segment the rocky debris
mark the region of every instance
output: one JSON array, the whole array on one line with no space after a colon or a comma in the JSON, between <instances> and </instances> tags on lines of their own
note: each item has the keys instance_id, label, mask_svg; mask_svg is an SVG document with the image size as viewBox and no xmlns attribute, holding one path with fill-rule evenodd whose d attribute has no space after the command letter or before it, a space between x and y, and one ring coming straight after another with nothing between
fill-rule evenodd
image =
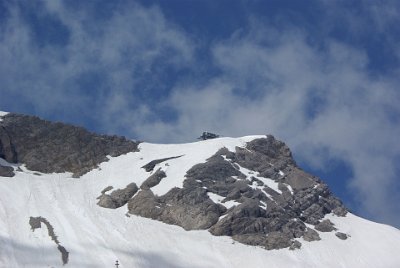
<instances>
[{"instance_id":1,"label":"rocky debris","mask_svg":"<svg viewBox=\"0 0 400 268\"><path fill-rule=\"evenodd\" d=\"M15 175L14 170L13 168L8 166L4 166L0 165L0 177L13 177Z\"/></svg>"},{"instance_id":2,"label":"rocky debris","mask_svg":"<svg viewBox=\"0 0 400 268\"><path fill-rule=\"evenodd\" d=\"M64 265L68 263L69 257L69 253L60 243L57 236L55 234L53 226L50 223L47 219L39 216L40 217L30 217L29 222L32 231L34 232L36 229L41 228L41 223L43 223L46 227L48 231L48 234L52 241L57 245L57 249L59 250L61 254L62 264Z\"/></svg>"},{"instance_id":3,"label":"rocky debris","mask_svg":"<svg viewBox=\"0 0 400 268\"><path fill-rule=\"evenodd\" d=\"M141 166L147 171L145 172L150 172L154 170L154 167L158 164L166 161L169 160L181 157L182 155L178 156L177 156L165 158L153 160L146 164L147 165Z\"/></svg>"},{"instance_id":4,"label":"rocky debris","mask_svg":"<svg viewBox=\"0 0 400 268\"><path fill-rule=\"evenodd\" d=\"M14 114L7 114L0 123L0 157L5 159L11 163L24 163L28 169L44 173L51 173L72 172L74 177L78 177L98 166L101 162L108 161L107 155L114 157L138 150L138 143L116 136L99 135L89 132L83 128L61 123L55 123L39 119L38 117L29 116Z\"/></svg>"},{"instance_id":5,"label":"rocky debris","mask_svg":"<svg viewBox=\"0 0 400 268\"><path fill-rule=\"evenodd\" d=\"M119 189L115 190L109 194L105 194L105 192L111 190L110 186L106 188L102 191L102 195L97 198L99 200L97 204L102 207L114 209L122 206L126 204L134 195L138 190L138 186L134 183L130 183L123 189Z\"/></svg>"},{"instance_id":6,"label":"rocky debris","mask_svg":"<svg viewBox=\"0 0 400 268\"><path fill-rule=\"evenodd\" d=\"M348 235L344 233L340 232L336 232L335 234L338 238L342 240L346 240L348 237Z\"/></svg>"},{"instance_id":7,"label":"rocky debris","mask_svg":"<svg viewBox=\"0 0 400 268\"><path fill-rule=\"evenodd\" d=\"M171 189L168 193L160 197L153 194L147 181L141 186L142 190L128 202L129 213L162 221L166 223L179 225L187 230L198 229L208 229L211 234L219 236L230 236L235 240L245 244L263 246L267 249L275 249L287 247L294 249L299 248L302 244L295 239L302 237L307 241L315 241L320 240L319 233L305 225L307 224L318 225L321 230L330 230L329 222L324 221L320 222L327 214L336 211L343 216L346 210L338 199L332 195L327 186L317 178L299 169L292 158L290 150L285 144L269 136L267 138L257 139L248 143L245 148L237 147L233 153L224 147L204 163L197 164L187 171L182 190L178 188ZM222 197L221 202L214 203L207 194L214 194ZM159 181L158 176L159 169L148 180L155 183ZM276 184L280 192L264 183L265 179L271 180L271 185ZM162 160L152 161L144 167L152 168ZM247 176L240 171L242 167L248 169L253 175ZM235 201L237 205L226 209L225 204L229 201Z\"/></svg>"},{"instance_id":8,"label":"rocky debris","mask_svg":"<svg viewBox=\"0 0 400 268\"><path fill-rule=\"evenodd\" d=\"M336 230L333 223L328 219L326 219L319 223L320 224L315 225L315 229L321 232L330 232Z\"/></svg>"},{"instance_id":9,"label":"rocky debris","mask_svg":"<svg viewBox=\"0 0 400 268\"><path fill-rule=\"evenodd\" d=\"M313 241L317 241L321 240L320 236L319 236L318 232L310 228L307 228L303 235L303 238L304 240L309 242Z\"/></svg>"},{"instance_id":10,"label":"rocky debris","mask_svg":"<svg viewBox=\"0 0 400 268\"><path fill-rule=\"evenodd\" d=\"M165 172L160 169L162 168L159 168L155 173L150 176L144 181L140 187L142 189L149 189L159 184L163 178L167 177L166 176Z\"/></svg>"}]
</instances>

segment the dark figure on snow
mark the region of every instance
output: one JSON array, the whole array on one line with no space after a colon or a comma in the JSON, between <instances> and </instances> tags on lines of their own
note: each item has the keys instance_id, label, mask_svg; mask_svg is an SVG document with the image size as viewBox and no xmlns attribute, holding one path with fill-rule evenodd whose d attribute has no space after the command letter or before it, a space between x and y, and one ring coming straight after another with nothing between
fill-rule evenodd
<instances>
[{"instance_id":1,"label":"dark figure on snow","mask_svg":"<svg viewBox=\"0 0 400 268\"><path fill-rule=\"evenodd\" d=\"M197 139L201 139L204 140L217 138L220 136L218 135L213 133L207 132L203 132L203 134Z\"/></svg>"}]
</instances>

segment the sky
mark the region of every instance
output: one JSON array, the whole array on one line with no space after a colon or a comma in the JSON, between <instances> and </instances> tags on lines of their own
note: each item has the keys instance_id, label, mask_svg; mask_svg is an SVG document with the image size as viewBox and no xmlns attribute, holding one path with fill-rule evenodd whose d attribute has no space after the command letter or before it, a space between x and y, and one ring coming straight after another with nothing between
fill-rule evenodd
<instances>
[{"instance_id":1,"label":"sky","mask_svg":"<svg viewBox=\"0 0 400 268\"><path fill-rule=\"evenodd\" d=\"M35 115L46 119L76 124L97 132L123 135L132 139L161 143L192 142L205 130L231 137L260 134L271 134L289 145L298 164L306 170L322 178L353 213L372 220L400 227L400 135L400 2L387 0L362 1L344 0L297 1L293 0L149 0L124 1L0 0L0 110Z\"/></svg>"}]
</instances>

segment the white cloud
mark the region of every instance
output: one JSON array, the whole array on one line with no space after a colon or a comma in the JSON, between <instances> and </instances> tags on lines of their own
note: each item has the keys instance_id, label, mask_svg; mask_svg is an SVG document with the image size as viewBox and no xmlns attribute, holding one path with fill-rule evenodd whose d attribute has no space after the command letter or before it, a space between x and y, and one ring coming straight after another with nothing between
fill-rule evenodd
<instances>
[{"instance_id":1,"label":"white cloud","mask_svg":"<svg viewBox=\"0 0 400 268\"><path fill-rule=\"evenodd\" d=\"M183 68L192 62L193 44L178 28L167 21L157 7L145 8L136 4L125 5L115 9L109 18L100 20L95 19L88 8L73 10L64 6L62 1L44 1L37 5L26 7L24 3L8 6L11 13L4 26L3 37L0 41L0 78L2 82L1 92L4 98L20 98L20 102L30 103L39 114L66 113L77 115L97 116L93 111L98 112L102 110L127 113L135 111L135 93L142 84L143 76L148 75L157 83L158 74L152 73L159 63L169 68ZM63 47L49 44L38 46L29 24L23 18L21 6L32 12L41 19L51 16L68 30L67 44ZM125 100L125 105L112 106L117 102L112 100L117 94ZM88 107L92 108L89 112Z\"/></svg>"}]
</instances>

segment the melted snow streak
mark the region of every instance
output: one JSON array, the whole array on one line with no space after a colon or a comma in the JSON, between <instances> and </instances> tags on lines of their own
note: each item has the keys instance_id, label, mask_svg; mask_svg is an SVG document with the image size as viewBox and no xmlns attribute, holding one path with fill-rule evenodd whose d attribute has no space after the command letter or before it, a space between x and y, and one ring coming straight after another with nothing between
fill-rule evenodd
<instances>
[{"instance_id":1,"label":"melted snow streak","mask_svg":"<svg viewBox=\"0 0 400 268\"><path fill-rule=\"evenodd\" d=\"M73 178L71 173L36 174L25 169L18 170L13 178L0 178L0 267L61 267L60 256L63 252L62 248L55 247L55 241L49 238L49 226L39 220L40 224L44 224L47 228L34 228L34 233L26 220L33 215L39 215L56 229L56 233L71 256L66 267L112 267L117 259L122 267L227 267L264 267L267 263L269 268L294 267L317 267L334 268L339 267L364 268L400 267L400 231L392 227L368 221L348 213L346 217L326 216L339 230L349 236L347 240L338 239L334 232L320 232L321 241L308 242L299 237L302 246L300 250L285 249L268 251L260 247L247 246L233 241L230 237L214 237L207 231L186 231L180 227L132 215L126 216L127 206L111 209L102 208L96 204L100 192L110 185L116 189L122 189L132 182L141 185L150 175L142 167L150 161L180 155L184 156L156 164L154 170L162 169L167 176L151 189L160 196L173 187L181 187L186 173L193 165L204 162L221 148L225 147L232 151L238 146L242 146L255 137L236 138L224 138L179 145L140 144L140 151L112 158L108 161L100 164L99 169L93 170L78 179ZM212 196L218 203L220 196ZM228 207L232 204L221 203Z\"/></svg>"}]
</instances>

